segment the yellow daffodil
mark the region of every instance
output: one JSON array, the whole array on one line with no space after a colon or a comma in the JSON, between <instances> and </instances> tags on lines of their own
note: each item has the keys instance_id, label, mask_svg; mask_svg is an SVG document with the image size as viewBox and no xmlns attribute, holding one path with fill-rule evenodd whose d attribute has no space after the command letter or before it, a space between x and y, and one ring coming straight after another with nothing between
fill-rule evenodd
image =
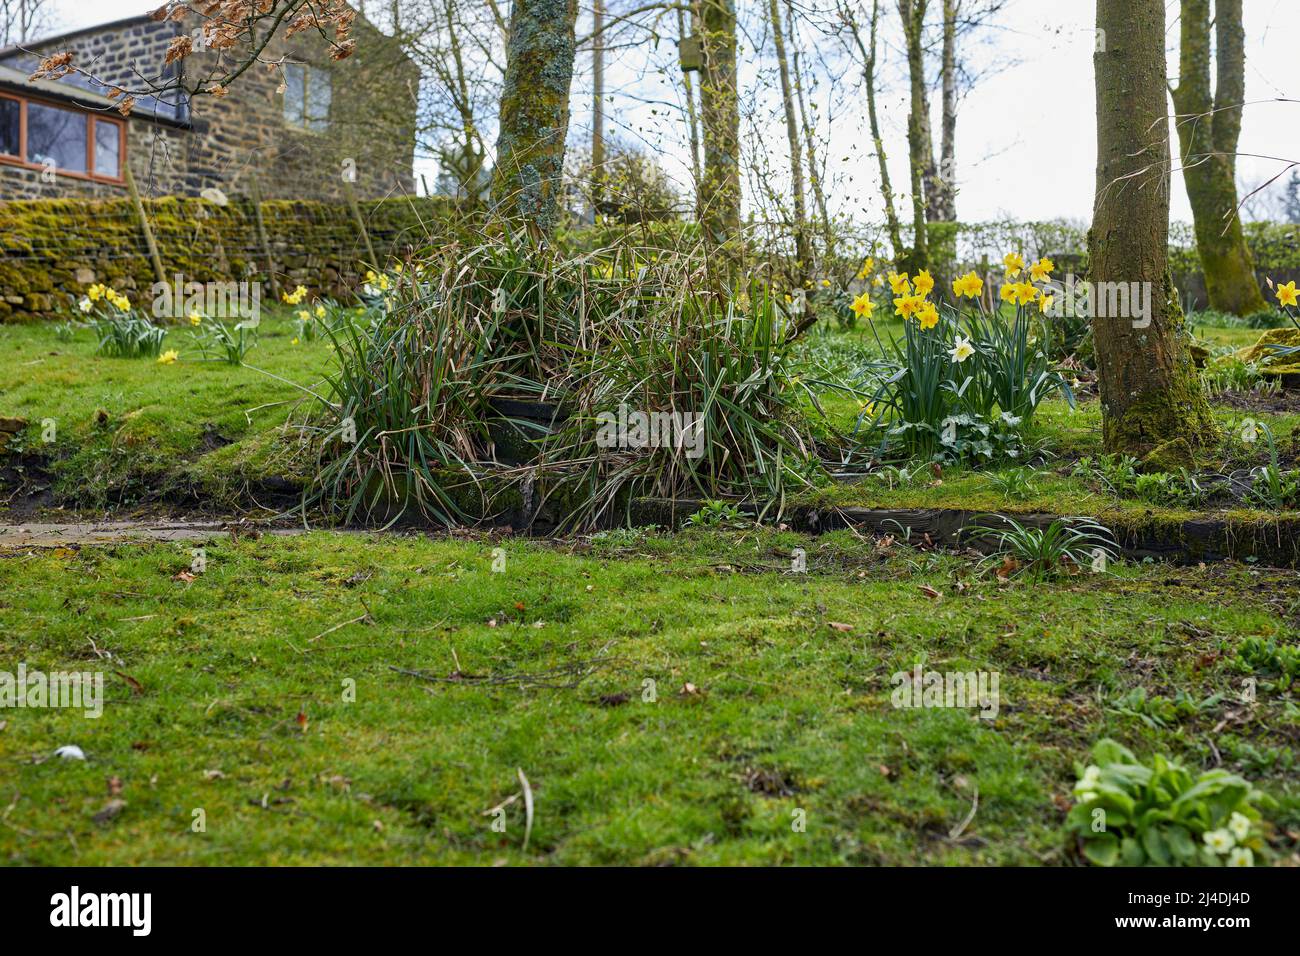
<instances>
[{"instance_id":1,"label":"yellow daffodil","mask_svg":"<svg viewBox=\"0 0 1300 956\"><path fill-rule=\"evenodd\" d=\"M910 294L911 290L910 282L906 273L891 273L888 277L892 292L896 295L903 296Z\"/></svg>"},{"instance_id":2,"label":"yellow daffodil","mask_svg":"<svg viewBox=\"0 0 1300 956\"><path fill-rule=\"evenodd\" d=\"M87 290L87 296L92 302L96 302L105 295L106 288L103 284L95 283L90 286Z\"/></svg>"},{"instance_id":3,"label":"yellow daffodil","mask_svg":"<svg viewBox=\"0 0 1300 956\"><path fill-rule=\"evenodd\" d=\"M865 280L874 270L874 259L869 257L864 262L857 276L858 280Z\"/></svg>"},{"instance_id":4,"label":"yellow daffodil","mask_svg":"<svg viewBox=\"0 0 1300 956\"><path fill-rule=\"evenodd\" d=\"M299 285L290 293L282 293L282 300L285 304L294 305L300 304L307 294L307 290L303 285Z\"/></svg>"},{"instance_id":5,"label":"yellow daffodil","mask_svg":"<svg viewBox=\"0 0 1300 956\"><path fill-rule=\"evenodd\" d=\"M1026 281L1017 284L1016 291L1016 304L1022 306L1033 303L1038 298L1039 290L1035 288L1031 282Z\"/></svg>"},{"instance_id":6,"label":"yellow daffodil","mask_svg":"<svg viewBox=\"0 0 1300 956\"><path fill-rule=\"evenodd\" d=\"M1043 294L1039 301L1040 313L1047 314L1051 308L1054 302L1054 295Z\"/></svg>"},{"instance_id":7,"label":"yellow daffodil","mask_svg":"<svg viewBox=\"0 0 1300 956\"><path fill-rule=\"evenodd\" d=\"M305 310L298 310L296 313L296 317L300 320L304 322L311 320L311 315L309 311Z\"/></svg>"},{"instance_id":8,"label":"yellow daffodil","mask_svg":"<svg viewBox=\"0 0 1300 956\"><path fill-rule=\"evenodd\" d=\"M1015 278L1026 266L1023 258L1019 253L1013 252L1005 256L1003 261L1008 277Z\"/></svg>"},{"instance_id":9,"label":"yellow daffodil","mask_svg":"<svg viewBox=\"0 0 1300 956\"><path fill-rule=\"evenodd\" d=\"M875 306L871 299L869 294L864 292L855 299L852 304L852 309L855 314L861 317L870 318L874 310Z\"/></svg>"},{"instance_id":10,"label":"yellow daffodil","mask_svg":"<svg viewBox=\"0 0 1300 956\"><path fill-rule=\"evenodd\" d=\"M202 315L196 311L191 311L188 316L189 321L192 326L199 326L202 322Z\"/></svg>"},{"instance_id":11,"label":"yellow daffodil","mask_svg":"<svg viewBox=\"0 0 1300 956\"><path fill-rule=\"evenodd\" d=\"M324 306L318 304L315 310L315 316L318 318L326 318L327 311Z\"/></svg>"},{"instance_id":12,"label":"yellow daffodil","mask_svg":"<svg viewBox=\"0 0 1300 956\"><path fill-rule=\"evenodd\" d=\"M1014 302L1018 289L1018 283L1010 282L1004 282L1000 287L1000 297L1002 301L1010 302Z\"/></svg>"},{"instance_id":13,"label":"yellow daffodil","mask_svg":"<svg viewBox=\"0 0 1300 956\"><path fill-rule=\"evenodd\" d=\"M915 293L922 296L928 296L934 286L934 280L928 270L923 270L914 277L913 284Z\"/></svg>"},{"instance_id":14,"label":"yellow daffodil","mask_svg":"<svg viewBox=\"0 0 1300 956\"><path fill-rule=\"evenodd\" d=\"M821 286L824 288L828 288L831 284L828 279L821 279Z\"/></svg>"},{"instance_id":15,"label":"yellow daffodil","mask_svg":"<svg viewBox=\"0 0 1300 956\"><path fill-rule=\"evenodd\" d=\"M167 350L159 355L157 362L161 364L169 365L174 363L178 357L178 352L175 350Z\"/></svg>"},{"instance_id":16,"label":"yellow daffodil","mask_svg":"<svg viewBox=\"0 0 1300 956\"><path fill-rule=\"evenodd\" d=\"M909 318L916 313L922 306L924 302L923 297L905 294L893 300L897 314L905 319Z\"/></svg>"},{"instance_id":17,"label":"yellow daffodil","mask_svg":"<svg viewBox=\"0 0 1300 956\"><path fill-rule=\"evenodd\" d=\"M130 310L130 302L126 295L122 294L119 294L111 299L113 305L120 311L125 312Z\"/></svg>"},{"instance_id":18,"label":"yellow daffodil","mask_svg":"<svg viewBox=\"0 0 1300 956\"><path fill-rule=\"evenodd\" d=\"M975 351L969 340L959 336L949 353L953 362L959 364L963 362L973 355Z\"/></svg>"},{"instance_id":19,"label":"yellow daffodil","mask_svg":"<svg viewBox=\"0 0 1300 956\"><path fill-rule=\"evenodd\" d=\"M983 281L975 272L971 271L953 281L953 293L960 297L976 298L983 293Z\"/></svg>"},{"instance_id":20,"label":"yellow daffodil","mask_svg":"<svg viewBox=\"0 0 1300 956\"><path fill-rule=\"evenodd\" d=\"M922 300L922 304L916 313L920 327L927 330L933 328L938 324L939 316L936 306L931 302Z\"/></svg>"},{"instance_id":21,"label":"yellow daffodil","mask_svg":"<svg viewBox=\"0 0 1300 956\"><path fill-rule=\"evenodd\" d=\"M1296 282L1294 280L1284 285L1279 285L1276 289L1276 296L1280 305L1285 306L1296 306L1300 300L1300 291L1297 290Z\"/></svg>"},{"instance_id":22,"label":"yellow daffodil","mask_svg":"<svg viewBox=\"0 0 1300 956\"><path fill-rule=\"evenodd\" d=\"M1030 267L1031 279L1036 282L1045 282L1049 278L1051 273L1055 268L1054 263L1048 258L1044 257L1035 263Z\"/></svg>"}]
</instances>

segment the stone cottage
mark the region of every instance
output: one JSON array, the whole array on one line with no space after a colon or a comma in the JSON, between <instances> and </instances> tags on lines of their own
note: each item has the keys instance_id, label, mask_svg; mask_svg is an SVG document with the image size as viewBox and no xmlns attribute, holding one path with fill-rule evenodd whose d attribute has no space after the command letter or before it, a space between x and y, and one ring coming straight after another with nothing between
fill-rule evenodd
<instances>
[{"instance_id":1,"label":"stone cottage","mask_svg":"<svg viewBox=\"0 0 1300 956\"><path fill-rule=\"evenodd\" d=\"M140 98L126 117L106 94L115 86L138 90L141 76L159 77L172 39L198 30L197 18L157 23L146 14L0 50L0 200L126 196L124 170L128 165L143 195L195 195L212 188L230 196L260 193L264 199L339 199L348 181L360 199L413 192L413 161L419 70L395 42L358 16L351 29L357 51L346 60L330 60L327 42L312 29L272 43L262 56L282 65L250 67L221 98L202 94L191 99L178 91ZM105 86L75 72L57 81L28 79L42 58L66 51ZM217 56L213 51L197 52L164 68L207 76L205 58Z\"/></svg>"}]
</instances>

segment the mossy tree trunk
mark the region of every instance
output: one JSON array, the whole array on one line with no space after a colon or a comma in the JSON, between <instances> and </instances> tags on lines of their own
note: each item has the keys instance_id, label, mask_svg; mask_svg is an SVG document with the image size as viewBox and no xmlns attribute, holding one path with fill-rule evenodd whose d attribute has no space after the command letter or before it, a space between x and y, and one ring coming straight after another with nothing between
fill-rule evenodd
<instances>
[{"instance_id":1,"label":"mossy tree trunk","mask_svg":"<svg viewBox=\"0 0 1300 956\"><path fill-rule=\"evenodd\" d=\"M559 222L563 166L569 118L569 99L575 54L576 0L514 0L510 19L504 84L500 103L496 166L493 175L491 192L494 211L499 218L527 223L530 231L539 238L550 238Z\"/></svg>"},{"instance_id":2,"label":"mossy tree trunk","mask_svg":"<svg viewBox=\"0 0 1300 956\"><path fill-rule=\"evenodd\" d=\"M924 61L923 30L928 0L898 0L898 8L903 27L910 83L910 103L908 121L909 160L913 215L913 244L903 268L908 271L919 271L928 268L928 236L926 226L929 213L935 211L929 207L937 198L928 95Z\"/></svg>"},{"instance_id":3,"label":"mossy tree trunk","mask_svg":"<svg viewBox=\"0 0 1300 956\"><path fill-rule=\"evenodd\" d=\"M1238 213L1235 174L1235 161L1245 89L1245 64L1242 0L1214 0L1216 85L1211 95L1211 53L1210 0L1182 0L1179 81L1172 89L1185 183L1193 214L1198 253L1204 272L1210 307L1243 316L1266 309Z\"/></svg>"},{"instance_id":4,"label":"mossy tree trunk","mask_svg":"<svg viewBox=\"0 0 1300 956\"><path fill-rule=\"evenodd\" d=\"M1136 283L1149 290L1150 316L1098 316L1093 323L1103 415L1105 449L1142 456L1164 444L1181 439L1197 446L1215 434L1212 416L1190 353L1190 340L1168 273L1168 237L1170 149L1165 95L1164 0L1097 0L1097 28L1104 39L1094 57L1098 148L1094 218L1090 239L1091 280L1095 283Z\"/></svg>"},{"instance_id":5,"label":"mossy tree trunk","mask_svg":"<svg viewBox=\"0 0 1300 956\"><path fill-rule=\"evenodd\" d=\"M704 168L698 196L697 217L707 238L716 243L726 242L739 231L740 219L739 107L736 68L736 17L734 0L699 0L699 13L696 24L701 40L704 64L701 76L701 120L703 136Z\"/></svg>"}]
</instances>

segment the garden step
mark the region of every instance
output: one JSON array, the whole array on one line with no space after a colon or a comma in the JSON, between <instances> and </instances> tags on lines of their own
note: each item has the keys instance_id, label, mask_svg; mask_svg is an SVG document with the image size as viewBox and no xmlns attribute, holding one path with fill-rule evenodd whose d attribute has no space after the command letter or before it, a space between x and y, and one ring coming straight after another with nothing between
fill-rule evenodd
<instances>
[{"instance_id":1,"label":"garden step","mask_svg":"<svg viewBox=\"0 0 1300 956\"><path fill-rule=\"evenodd\" d=\"M1248 521L1225 516L1205 516L1182 521L1108 516L1104 511L1094 518L1113 531L1122 554L1131 559L1151 558L1181 563L1196 563L1231 559L1278 567L1300 567L1300 518L1292 515L1269 521ZM990 537L968 529L977 522L996 528L1003 517L1013 519L1025 527L1044 528L1062 516L1045 513L993 512L943 508L925 509L877 509L858 507L833 507L791 504L781 512L780 521L797 531L815 534L850 528L873 534L890 534L903 540L909 528L911 542L927 540L935 547L991 549ZM706 504L701 500L641 498L632 503L631 516L633 524L655 524L675 528ZM737 509L750 516L764 513L760 506L738 503ZM776 507L766 508L765 519L775 521Z\"/></svg>"}]
</instances>

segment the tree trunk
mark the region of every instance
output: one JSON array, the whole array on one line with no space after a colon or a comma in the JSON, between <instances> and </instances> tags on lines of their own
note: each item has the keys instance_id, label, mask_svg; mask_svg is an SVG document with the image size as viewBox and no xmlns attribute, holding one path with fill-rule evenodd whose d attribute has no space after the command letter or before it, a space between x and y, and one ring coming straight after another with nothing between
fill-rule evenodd
<instances>
[{"instance_id":1,"label":"tree trunk","mask_svg":"<svg viewBox=\"0 0 1300 956\"><path fill-rule=\"evenodd\" d=\"M923 27L928 0L898 0L898 7L904 30L911 92L908 122L909 161L913 212L913 244L904 267L909 271L918 271L928 267L928 249L927 220L936 218L937 210L933 208L935 176L927 86L924 69Z\"/></svg>"},{"instance_id":2,"label":"tree trunk","mask_svg":"<svg viewBox=\"0 0 1300 956\"><path fill-rule=\"evenodd\" d=\"M603 186L605 159L604 120L604 48L603 37L604 15L604 0L593 0L593 114L591 144L591 162L593 181L591 185L593 223L600 212L603 199Z\"/></svg>"},{"instance_id":3,"label":"tree trunk","mask_svg":"<svg viewBox=\"0 0 1300 956\"><path fill-rule=\"evenodd\" d=\"M699 198L698 218L706 238L717 244L731 239L739 231L740 219L739 132L739 111L736 69L736 18L734 0L700 0L700 16L697 24L701 35L704 64L701 81L701 113L704 141L704 168Z\"/></svg>"},{"instance_id":4,"label":"tree trunk","mask_svg":"<svg viewBox=\"0 0 1300 956\"><path fill-rule=\"evenodd\" d=\"M941 221L956 222L955 197L955 133L957 120L956 25L961 0L943 0L942 91L941 142L939 168L937 178L938 196L935 205Z\"/></svg>"},{"instance_id":5,"label":"tree trunk","mask_svg":"<svg viewBox=\"0 0 1300 956\"><path fill-rule=\"evenodd\" d=\"M1098 146L1094 219L1090 237L1091 277L1096 291L1106 283L1136 283L1148 295L1149 315L1098 315L1092 320L1102 402L1104 443L1107 451L1140 455L1180 438L1195 446L1214 436L1214 423L1189 351L1190 339L1169 277L1168 260L1169 169L1170 159L1165 93L1164 0L1097 0L1096 26L1106 44L1094 55ZM1108 296L1099 290L1092 296L1098 312Z\"/></svg>"},{"instance_id":6,"label":"tree trunk","mask_svg":"<svg viewBox=\"0 0 1300 956\"><path fill-rule=\"evenodd\" d=\"M779 72L790 157L794 222L793 227L797 260L794 271L794 276L801 287L810 274L812 260L807 233L807 222L802 161L799 130L781 21L778 0L769 0L769 11Z\"/></svg>"},{"instance_id":7,"label":"tree trunk","mask_svg":"<svg viewBox=\"0 0 1300 956\"><path fill-rule=\"evenodd\" d=\"M1179 81L1177 87L1172 89L1185 183L1193 214L1198 253L1204 272L1210 307L1243 316L1267 309L1255 272L1252 257L1245 241L1237 208L1235 161L1245 88L1244 32L1242 25L1242 0L1215 0L1216 62L1217 81L1212 100L1210 85L1210 0L1182 0Z\"/></svg>"},{"instance_id":8,"label":"tree trunk","mask_svg":"<svg viewBox=\"0 0 1300 956\"><path fill-rule=\"evenodd\" d=\"M524 222L537 238L550 238L559 222L562 173L569 116L569 98L575 54L576 0L514 0L510 18L506 71L500 105L497 156L491 191L494 210L499 218Z\"/></svg>"}]
</instances>

